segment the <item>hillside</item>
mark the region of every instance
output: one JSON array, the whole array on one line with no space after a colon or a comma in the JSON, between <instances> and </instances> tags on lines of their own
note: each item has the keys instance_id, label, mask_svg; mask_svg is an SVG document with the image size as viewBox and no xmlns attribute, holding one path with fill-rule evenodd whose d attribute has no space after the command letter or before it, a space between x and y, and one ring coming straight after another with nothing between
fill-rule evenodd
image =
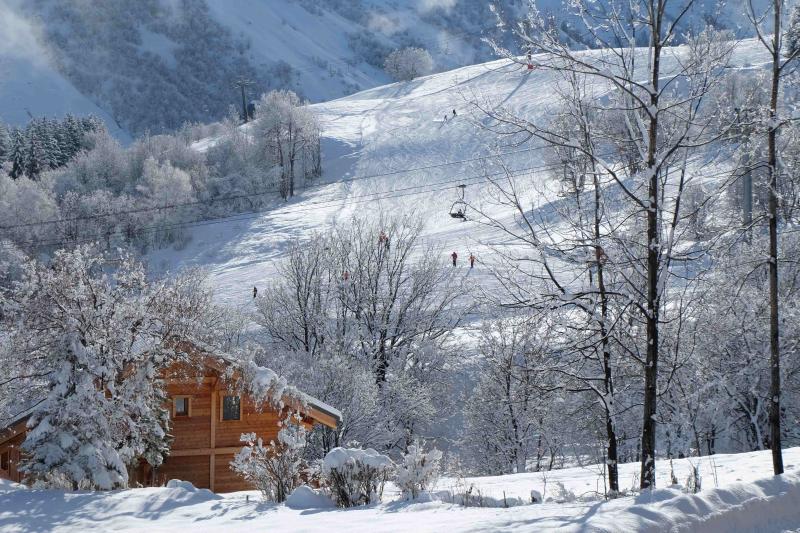
<instances>
[{"instance_id":1,"label":"hillside","mask_svg":"<svg viewBox=\"0 0 800 533\"><path fill-rule=\"evenodd\" d=\"M428 47L439 70L490 58L489 50L480 40L482 32L493 24L485 2L464 2L456 14L445 8L453 2L424 2L397 5L393 2L352 0L319 4L302 0L275 2L263 0L202 0L184 3L155 0L133 3L115 1L92 5L80 2L1 0L3 34L14 36L0 45L0 65L4 78L15 82L0 84L0 120L15 125L26 121L29 113L39 116L97 113L113 128L136 134L174 130L187 121L209 121L223 118L231 105L240 106L239 93L230 85L241 76L253 82L249 89L251 99L272 88L290 88L314 101L327 100L390 81L382 69L385 56L394 49L411 45Z\"/></svg>"},{"instance_id":2,"label":"hillside","mask_svg":"<svg viewBox=\"0 0 800 533\"><path fill-rule=\"evenodd\" d=\"M105 121L110 131L123 140L130 140L130 135L116 124L111 115L86 95L80 92L55 66L50 59L35 27L7 2L2 0L0 4L0 46L0 121L10 124L25 124L34 116L61 116L67 113L78 115L95 114Z\"/></svg>"},{"instance_id":3,"label":"hillside","mask_svg":"<svg viewBox=\"0 0 800 533\"><path fill-rule=\"evenodd\" d=\"M177 264L209 267L219 299L232 304L248 304L253 285L262 285L271 278L275 264L290 243L368 211L371 215L416 216L425 221L425 239L440 249L444 261L454 249L465 260L471 251L479 258L476 270L464 269L464 275L488 282L487 269L480 265L489 261L489 247L497 245L502 237L496 230L474 222L450 218L449 211L458 194L457 184L466 184L466 199L488 214L511 220L510 213L493 202L489 180L503 177L504 168L533 178L525 181L531 208L545 213L556 206L556 190L548 184L547 162L543 149L533 141L516 146L479 127L485 118L467 103L478 100L491 105L502 105L534 120L548 115L557 103L558 73L532 70L501 60L452 70L404 83L391 84L312 106L322 124L323 182L308 188L286 203L277 200L272 208L253 215L247 214L193 228L189 245L179 252L166 250L152 254L153 265L166 270ZM747 40L738 46L731 66L745 71L757 70L766 58L755 42ZM679 46L668 54L665 69L673 68L683 49ZM206 139L193 145L199 150L207 149L216 139ZM702 172L713 173L714 168L705 168Z\"/></svg>"},{"instance_id":4,"label":"hillside","mask_svg":"<svg viewBox=\"0 0 800 533\"><path fill-rule=\"evenodd\" d=\"M57 0L0 0L0 27L5 38L0 51L0 121L16 125L27 121L28 117L94 113L102 117L118 137L173 130L188 122L206 122L223 118L231 105L240 106L240 98L231 83L242 76L253 82L249 95L254 98L271 88L289 88L318 103L389 82L381 67L386 56L393 49L417 45L430 50L436 72L492 59L492 52L481 38L492 35L510 44L509 35L497 33L497 20L484 0L416 0L408 3L389 0L343 0L321 3L305 0L201 0L183 3L155 0L132 3L116 0L98 4ZM708 2L707 21L740 37L750 34L737 7ZM539 2L542 12L560 24L565 38L578 47L592 46L585 36L575 32L572 18L559 0ZM506 20L517 19L525 2L504 0L493 3ZM680 28L696 27L700 21L687 19Z\"/></svg>"}]
</instances>

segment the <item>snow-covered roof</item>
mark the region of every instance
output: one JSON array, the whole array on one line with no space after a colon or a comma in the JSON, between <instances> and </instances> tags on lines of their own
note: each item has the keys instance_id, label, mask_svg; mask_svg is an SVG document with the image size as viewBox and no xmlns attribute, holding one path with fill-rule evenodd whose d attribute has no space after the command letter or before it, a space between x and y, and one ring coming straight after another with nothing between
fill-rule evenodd
<instances>
[{"instance_id":1,"label":"snow-covered roof","mask_svg":"<svg viewBox=\"0 0 800 533\"><path fill-rule=\"evenodd\" d=\"M343 420L341 411L322 401L312 396L305 393L301 393L305 398L306 403L312 407L320 411L333 417L340 422Z\"/></svg>"},{"instance_id":2,"label":"snow-covered roof","mask_svg":"<svg viewBox=\"0 0 800 533\"><path fill-rule=\"evenodd\" d=\"M185 349L186 353L192 351L197 355L201 355L205 358L218 361L221 366L230 366L235 370L239 370L246 382L245 389L260 401L268 401L274 405L282 407L288 403L295 403L305 407L309 407L323 414L330 416L338 423L343 420L341 411L326 403L296 388L271 369L258 365L252 361L246 361L236 356L194 343L188 343L192 349Z\"/></svg>"}]
</instances>

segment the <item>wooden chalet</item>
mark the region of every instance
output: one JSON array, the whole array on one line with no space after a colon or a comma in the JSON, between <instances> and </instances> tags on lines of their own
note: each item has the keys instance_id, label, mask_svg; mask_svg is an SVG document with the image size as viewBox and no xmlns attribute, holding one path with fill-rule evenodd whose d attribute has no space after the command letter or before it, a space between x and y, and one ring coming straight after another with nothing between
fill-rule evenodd
<instances>
[{"instance_id":1,"label":"wooden chalet","mask_svg":"<svg viewBox=\"0 0 800 533\"><path fill-rule=\"evenodd\" d=\"M282 397L283 408L272 407L269 402L258 402L249 396L238 393L237 381L241 378L241 372L231 367L235 362L205 353L190 358L189 362L174 365L163 374L171 418L171 445L169 455L160 467L153 469L145 463L129 471L129 485L160 486L170 479L181 479L216 492L230 492L252 488L233 472L229 465L235 454L243 447L239 437L244 433L254 432L265 442L276 440L280 421L293 411L301 414L301 423L310 428L317 423L334 429L341 420L341 415L337 410L310 396L295 391ZM26 437L28 416L24 416L0 430L0 477L17 482L23 482L23 475L18 469L21 457L20 446Z\"/></svg>"}]
</instances>

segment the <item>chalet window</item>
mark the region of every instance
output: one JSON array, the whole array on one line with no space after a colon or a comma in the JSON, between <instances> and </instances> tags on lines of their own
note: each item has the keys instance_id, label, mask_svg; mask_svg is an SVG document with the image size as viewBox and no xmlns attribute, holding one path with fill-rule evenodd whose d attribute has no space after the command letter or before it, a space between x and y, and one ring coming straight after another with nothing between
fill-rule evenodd
<instances>
[{"instance_id":1,"label":"chalet window","mask_svg":"<svg viewBox=\"0 0 800 533\"><path fill-rule=\"evenodd\" d=\"M0 470L9 471L9 459L10 455L9 452L3 452L0 456Z\"/></svg>"},{"instance_id":2,"label":"chalet window","mask_svg":"<svg viewBox=\"0 0 800 533\"><path fill-rule=\"evenodd\" d=\"M173 399L173 417L186 417L190 416L190 398L187 396L178 396Z\"/></svg>"},{"instance_id":3,"label":"chalet window","mask_svg":"<svg viewBox=\"0 0 800 533\"><path fill-rule=\"evenodd\" d=\"M237 396L224 396L223 399L222 420L240 420L240 398Z\"/></svg>"}]
</instances>

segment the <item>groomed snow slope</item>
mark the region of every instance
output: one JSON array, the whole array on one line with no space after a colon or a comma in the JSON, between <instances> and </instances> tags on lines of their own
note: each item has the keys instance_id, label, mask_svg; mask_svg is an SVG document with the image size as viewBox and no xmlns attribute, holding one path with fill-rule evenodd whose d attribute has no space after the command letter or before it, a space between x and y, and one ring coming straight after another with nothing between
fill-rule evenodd
<instances>
[{"instance_id":1,"label":"groomed snow slope","mask_svg":"<svg viewBox=\"0 0 800 533\"><path fill-rule=\"evenodd\" d=\"M558 200L549 178L541 147L531 142L515 147L479 126L485 117L473 112L467 102L480 101L489 106L503 105L534 121L546 119L557 104L558 73L542 70L529 71L523 66L500 60L421 78L411 82L391 84L312 106L319 116L323 138L323 185L313 185L288 202L275 201L274 207L256 215L246 215L195 228L190 244L181 252L163 251L152 255L154 265L163 269L190 264L209 267L219 300L238 305L247 305L254 286L262 286L274 273L275 260L281 258L290 242L301 241L314 231L320 231L358 215L418 216L425 221L425 238L439 248L444 262L454 249L464 259L473 251L480 262L473 273L464 268L464 275L480 280L485 277L481 262L489 259L487 245L502 242L502 236L485 226L452 218L447 214L457 194L456 184L465 183L467 201L479 204L483 210L512 222L507 209L500 209L492 202L487 176L499 177L500 163L531 178L516 182L539 215L546 216ZM759 69L767 59L757 44L748 40L739 45L732 64L739 69ZM668 50L664 64L665 73L677 63L673 54L683 54L683 48ZM213 138L197 142L196 149L203 150L215 142ZM713 167L699 170L713 172Z\"/></svg>"},{"instance_id":2,"label":"groomed snow slope","mask_svg":"<svg viewBox=\"0 0 800 533\"><path fill-rule=\"evenodd\" d=\"M789 473L779 478L771 477L769 451L675 461L676 476L683 482L692 463L700 465L704 491L692 496L675 489L658 489L652 492L607 502L585 493L583 501L502 507L465 508L445 501L405 502L389 489L381 505L345 510L319 505L301 510L261 501L256 491L219 495L174 482L169 487L126 490L102 493L30 490L8 483L0 483L0 532L28 533L47 531L181 531L188 527L205 532L255 530L270 531L347 532L442 531L557 531L632 532L699 531L717 533L756 532L766 533L800 530L800 475L794 465L800 464L800 447L784 451ZM510 500L516 494L527 500L531 490L544 491L544 477L540 474L525 474L485 478L467 478L459 484L502 502L503 490ZM578 495L594 490L599 477L596 468L569 468L547 473L546 498L554 496L557 482ZM447 488L460 483L453 479L442 479L437 489L446 501ZM631 479L639 464L621 465L621 479ZM659 486L666 486L667 463L659 463Z\"/></svg>"}]
</instances>

